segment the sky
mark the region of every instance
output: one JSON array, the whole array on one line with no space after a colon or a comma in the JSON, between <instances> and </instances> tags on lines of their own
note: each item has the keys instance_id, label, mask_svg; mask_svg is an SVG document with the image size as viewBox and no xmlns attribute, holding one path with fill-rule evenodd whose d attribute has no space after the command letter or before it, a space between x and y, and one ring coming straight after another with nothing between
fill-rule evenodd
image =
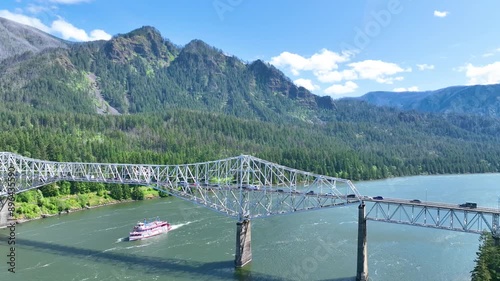
<instances>
[{"instance_id":1,"label":"sky","mask_svg":"<svg viewBox=\"0 0 500 281\"><path fill-rule=\"evenodd\" d=\"M71 41L107 40L116 35L126 33L143 26L152 26L159 30L163 37L180 46L184 45L194 39L200 39L228 54L249 62L260 59L273 65L285 73L295 84L305 87L315 94L335 98L360 96L371 91L428 91L456 85L494 84L500 82L500 0L305 0L143 0L2 0L0 4L0 16L35 27L60 38Z\"/></svg>"}]
</instances>

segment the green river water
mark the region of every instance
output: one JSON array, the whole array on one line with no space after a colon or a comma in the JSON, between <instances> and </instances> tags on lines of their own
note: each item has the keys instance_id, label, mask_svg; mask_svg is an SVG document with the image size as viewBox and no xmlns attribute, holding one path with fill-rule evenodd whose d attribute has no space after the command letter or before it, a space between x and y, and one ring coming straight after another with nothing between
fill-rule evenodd
<instances>
[{"instance_id":1,"label":"green river water","mask_svg":"<svg viewBox=\"0 0 500 281\"><path fill-rule=\"evenodd\" d=\"M254 220L252 224L252 244L253 262L245 268L237 270L233 267L234 261L236 221L205 208L174 198L165 198L113 205L24 223L16 226L16 273L8 273L8 248L6 242L7 229L0 230L0 281L25 281L148 280L354 280L356 271L357 205L286 215ZM402 280L409 281L470 280L470 272L474 267L479 235L370 221L368 227L369 280ZM354 183L362 194L455 203L469 201L476 202L481 206L498 208L500 174L475 175L422 176ZM138 220L156 216L169 221L174 226L171 232L142 241L127 242L126 236Z\"/></svg>"}]
</instances>

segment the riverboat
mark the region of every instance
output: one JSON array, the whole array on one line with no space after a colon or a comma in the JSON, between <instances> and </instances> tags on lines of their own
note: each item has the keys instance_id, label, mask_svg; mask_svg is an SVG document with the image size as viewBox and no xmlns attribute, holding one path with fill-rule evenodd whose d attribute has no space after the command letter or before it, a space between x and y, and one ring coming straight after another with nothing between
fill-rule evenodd
<instances>
[{"instance_id":1,"label":"riverboat","mask_svg":"<svg viewBox=\"0 0 500 281\"><path fill-rule=\"evenodd\" d=\"M144 221L140 221L135 225L133 229L129 234L129 241L139 240L144 239L164 233L166 233L171 230L171 225L166 221L159 220L159 218L153 219L155 220L150 220L144 219Z\"/></svg>"}]
</instances>

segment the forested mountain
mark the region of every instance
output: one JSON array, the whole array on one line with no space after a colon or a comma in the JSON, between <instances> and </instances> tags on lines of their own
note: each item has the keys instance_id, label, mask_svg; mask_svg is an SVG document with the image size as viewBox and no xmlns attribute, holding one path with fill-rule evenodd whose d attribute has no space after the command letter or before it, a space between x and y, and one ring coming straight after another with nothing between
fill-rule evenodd
<instances>
[{"instance_id":1,"label":"forested mountain","mask_svg":"<svg viewBox=\"0 0 500 281\"><path fill-rule=\"evenodd\" d=\"M496 117L500 117L500 84L494 84L490 85L454 86L434 91L416 92L385 92L381 91L368 93L359 98L372 104L379 106L387 106L399 108L405 110L416 110L421 112L452 113L478 115Z\"/></svg>"},{"instance_id":2,"label":"forested mountain","mask_svg":"<svg viewBox=\"0 0 500 281\"><path fill-rule=\"evenodd\" d=\"M235 57L226 55L221 51L199 40L194 40L182 47L176 46L167 40L153 27L143 27L129 33L116 36L108 41L99 41L66 45L66 48L51 49L34 56L19 55L5 59L0 64L0 70L3 74L0 81L2 90L0 99L11 106L27 106L44 111L125 114L147 112L161 112L175 108L181 108L223 113L251 119L266 120L293 119L311 120L317 117L316 109L321 108L332 109L333 103L329 97L321 98L312 94L303 87L298 87L281 72L272 66L261 61L257 61L247 64Z\"/></svg>"},{"instance_id":3,"label":"forested mountain","mask_svg":"<svg viewBox=\"0 0 500 281\"><path fill-rule=\"evenodd\" d=\"M36 158L61 161L86 161L173 164L211 160L242 154L248 154L300 169L357 180L420 174L494 172L500 171L500 120L488 117L406 112L398 109L377 107L359 100L341 100L333 102L330 97L319 97L296 85L279 70L260 60L246 63L196 39L184 46L178 46L167 40L153 27L143 27L129 33L114 36L111 40L80 43L66 43L61 47L13 55L0 61L0 151L9 151Z\"/></svg>"}]
</instances>

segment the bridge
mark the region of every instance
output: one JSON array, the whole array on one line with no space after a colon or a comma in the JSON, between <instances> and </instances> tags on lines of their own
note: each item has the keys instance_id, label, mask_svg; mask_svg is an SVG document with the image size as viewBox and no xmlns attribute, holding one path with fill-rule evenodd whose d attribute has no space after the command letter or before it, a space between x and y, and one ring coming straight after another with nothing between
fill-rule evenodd
<instances>
[{"instance_id":1,"label":"bridge","mask_svg":"<svg viewBox=\"0 0 500 281\"><path fill-rule=\"evenodd\" d=\"M454 204L390 198L362 196L350 180L311 173L287 167L247 155L199 163L175 165L121 164L101 163L55 162L29 158L7 152L0 152L0 225L7 225L13 219L8 212L8 206L15 194L60 181L73 181L143 185L149 186L177 197L203 206L236 219L236 244L235 267L243 267L252 260L251 243L251 220L278 215L358 204L358 237L357 280L368 280L366 232L366 221L370 220L473 233L481 233L485 230L492 233L496 241L500 241L500 231L499 222L500 210L480 207L464 207Z\"/></svg>"}]
</instances>

